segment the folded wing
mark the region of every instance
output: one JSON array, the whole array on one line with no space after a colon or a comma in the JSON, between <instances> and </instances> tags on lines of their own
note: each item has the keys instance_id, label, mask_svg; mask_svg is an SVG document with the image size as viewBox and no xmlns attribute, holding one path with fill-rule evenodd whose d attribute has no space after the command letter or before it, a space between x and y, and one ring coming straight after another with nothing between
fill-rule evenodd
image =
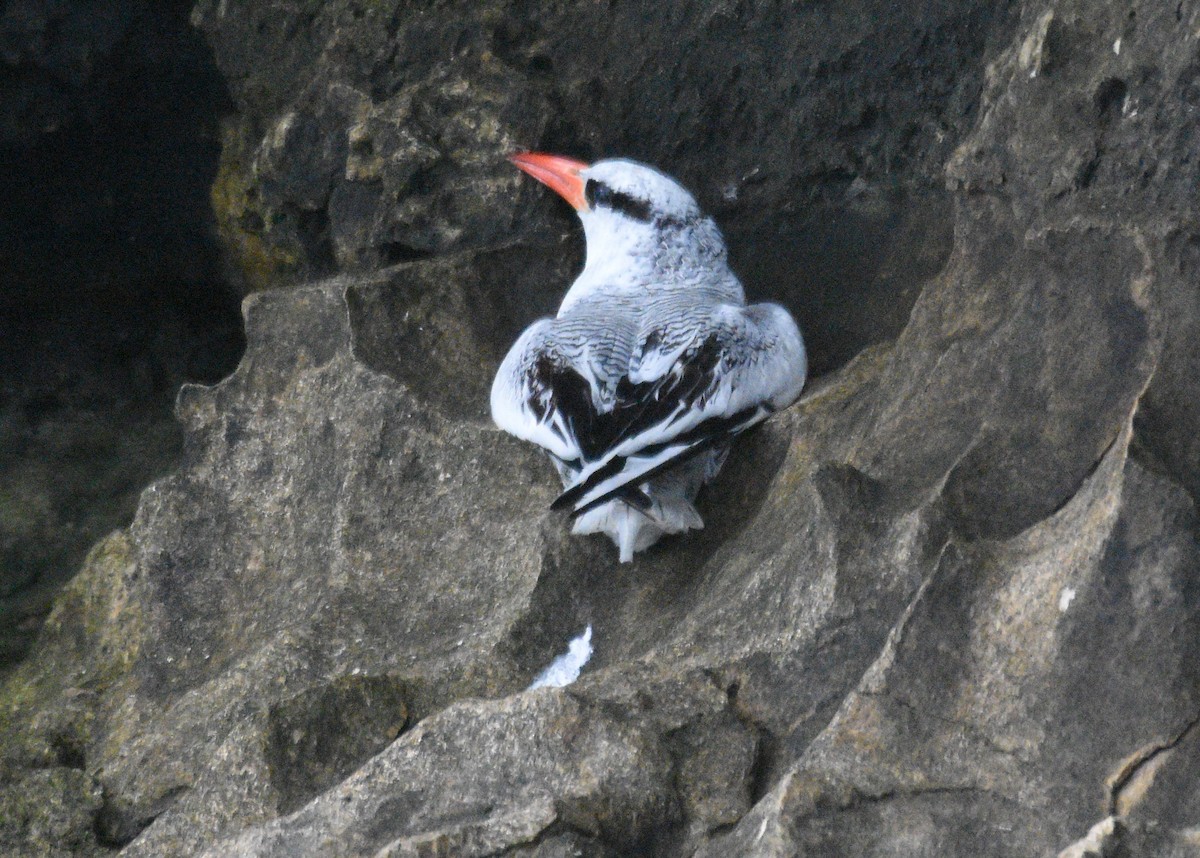
<instances>
[{"instance_id":1,"label":"folded wing","mask_svg":"<svg viewBox=\"0 0 1200 858\"><path fill-rule=\"evenodd\" d=\"M673 330L653 328L641 335L629 373L619 386L615 413L621 426L602 455L591 460L552 506L578 515L701 452L712 449L794 401L802 390L806 371L805 351L796 325L784 309L771 303L746 307L720 305L709 315Z\"/></svg>"},{"instance_id":2,"label":"folded wing","mask_svg":"<svg viewBox=\"0 0 1200 858\"><path fill-rule=\"evenodd\" d=\"M618 495L636 504L641 483L695 455L718 445L796 400L803 386L807 365L800 333L785 309L771 303L746 307L723 304L699 314L692 313L650 322L639 330L615 331L609 319L599 356L588 340L555 320L543 320L528 329L507 356L492 388L492 417L501 428L541 446L578 469L578 475L552 506L578 515Z\"/></svg>"},{"instance_id":3,"label":"folded wing","mask_svg":"<svg viewBox=\"0 0 1200 858\"><path fill-rule=\"evenodd\" d=\"M567 319L542 319L527 329L512 347L498 371L491 390L491 409L494 422L508 433L540 445L559 460L578 469L607 450L615 431L613 416L619 382L627 372L637 327L628 315L591 311L578 313Z\"/></svg>"}]
</instances>

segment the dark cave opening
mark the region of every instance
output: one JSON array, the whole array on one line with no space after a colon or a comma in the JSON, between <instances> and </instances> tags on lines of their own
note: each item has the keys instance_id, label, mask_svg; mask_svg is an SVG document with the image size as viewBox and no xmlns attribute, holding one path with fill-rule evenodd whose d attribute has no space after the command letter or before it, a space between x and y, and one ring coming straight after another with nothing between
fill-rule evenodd
<instances>
[{"instance_id":1,"label":"dark cave opening","mask_svg":"<svg viewBox=\"0 0 1200 858\"><path fill-rule=\"evenodd\" d=\"M174 466L182 439L172 412L175 393L183 382L214 383L234 369L244 348L238 296L223 274L208 197L220 154L218 122L233 107L210 51L188 22L191 2L121 4L115 1L76 5L32 2L7 11L0 23L0 40L6 49L0 72L0 227L0 546L0 672L26 652L58 588L75 574L89 547L107 532L130 523L141 489Z\"/></svg>"}]
</instances>

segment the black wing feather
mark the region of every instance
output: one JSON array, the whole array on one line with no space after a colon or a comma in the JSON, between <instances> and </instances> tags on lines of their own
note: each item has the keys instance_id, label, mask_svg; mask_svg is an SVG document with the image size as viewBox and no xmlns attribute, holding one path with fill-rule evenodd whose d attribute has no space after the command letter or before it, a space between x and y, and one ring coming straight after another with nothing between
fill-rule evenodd
<instances>
[{"instance_id":1,"label":"black wing feather","mask_svg":"<svg viewBox=\"0 0 1200 858\"><path fill-rule=\"evenodd\" d=\"M726 417L712 417L666 442L648 446L639 451L639 455L653 456L670 446L684 445L685 449L636 477L639 484L680 465L697 455L725 443L760 420L763 410L770 411L763 406L754 406ZM551 505L552 510L562 510L573 506L581 498L605 480L622 472L628 461L627 457L615 457L583 481L572 486L560 494ZM616 497L624 498L631 488L630 484L624 484L572 510L570 517L574 518Z\"/></svg>"},{"instance_id":2,"label":"black wing feather","mask_svg":"<svg viewBox=\"0 0 1200 858\"><path fill-rule=\"evenodd\" d=\"M722 354L718 337L711 335L680 358L680 371L651 381L634 383L626 373L616 383L614 408L603 412L597 410L589 382L572 366L549 354L543 354L531 367L531 387L536 390L547 390L581 451L585 462L597 460L614 447L644 429L668 418L681 404L689 408L698 402L711 385L714 372L720 363ZM540 420L544 420L550 410L535 398L529 405ZM647 341L647 350L657 343Z\"/></svg>"}]
</instances>

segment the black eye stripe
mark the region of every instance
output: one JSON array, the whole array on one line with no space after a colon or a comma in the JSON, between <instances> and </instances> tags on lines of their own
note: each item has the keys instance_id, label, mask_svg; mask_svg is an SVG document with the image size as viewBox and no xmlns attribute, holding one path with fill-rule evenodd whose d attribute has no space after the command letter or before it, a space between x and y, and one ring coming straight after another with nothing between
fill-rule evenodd
<instances>
[{"instance_id":1,"label":"black eye stripe","mask_svg":"<svg viewBox=\"0 0 1200 858\"><path fill-rule=\"evenodd\" d=\"M606 201L610 192L606 185L605 186L593 179L588 179L585 184L584 192L584 196L589 207L594 208L600 203Z\"/></svg>"},{"instance_id":2,"label":"black eye stripe","mask_svg":"<svg viewBox=\"0 0 1200 858\"><path fill-rule=\"evenodd\" d=\"M614 190L602 182L590 178L585 185L584 195L589 206L594 208L599 206L606 207L639 221L648 222L652 219L651 207L649 203L632 196L624 192Z\"/></svg>"},{"instance_id":3,"label":"black eye stripe","mask_svg":"<svg viewBox=\"0 0 1200 858\"><path fill-rule=\"evenodd\" d=\"M613 209L639 221L647 222L651 220L651 208L649 203L620 192L613 192L610 205Z\"/></svg>"}]
</instances>

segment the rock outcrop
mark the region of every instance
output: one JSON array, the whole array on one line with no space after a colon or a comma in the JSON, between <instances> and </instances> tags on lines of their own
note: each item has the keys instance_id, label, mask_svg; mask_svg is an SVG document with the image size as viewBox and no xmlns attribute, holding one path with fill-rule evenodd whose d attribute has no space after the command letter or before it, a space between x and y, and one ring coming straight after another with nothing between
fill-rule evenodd
<instances>
[{"instance_id":1,"label":"rock outcrop","mask_svg":"<svg viewBox=\"0 0 1200 858\"><path fill-rule=\"evenodd\" d=\"M143 856L675 855L1186 856L1200 851L1200 545L1197 541L1197 229L1198 6L1029 0L1024 3L826 6L553 4L334 4L280 7L230 0L196 9L238 105L215 198L230 255L252 289L308 274L333 276L254 294L244 302L248 352L231 378L180 393L184 462L145 491L134 524L98 544L0 698L0 846L14 852ZM502 351L525 323L550 309L579 256L568 213L521 183L500 156L516 146L643 157L677 173L723 223L752 291L787 301L809 333L819 376L801 403L744 440L700 503L708 527L619 565L605 540L574 538L547 508L556 484L540 454L489 426L484 394ZM589 623L596 654L574 686L525 692L529 681Z\"/></svg>"}]
</instances>

